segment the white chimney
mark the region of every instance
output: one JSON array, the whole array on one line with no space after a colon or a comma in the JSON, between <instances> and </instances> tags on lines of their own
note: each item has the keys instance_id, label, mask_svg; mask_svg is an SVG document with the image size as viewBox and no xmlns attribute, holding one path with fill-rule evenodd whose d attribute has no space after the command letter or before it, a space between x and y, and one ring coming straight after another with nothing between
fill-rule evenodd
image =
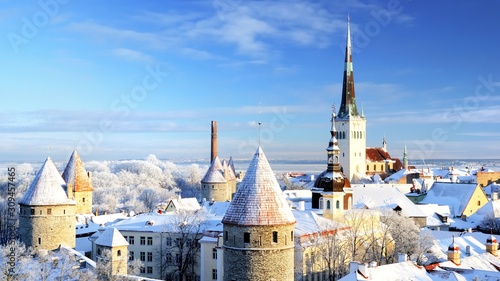
<instances>
[{"instance_id":1,"label":"white chimney","mask_svg":"<svg viewBox=\"0 0 500 281\"><path fill-rule=\"evenodd\" d=\"M349 263L350 273L354 273L358 271L360 264L359 262L353 261Z\"/></svg>"},{"instance_id":2,"label":"white chimney","mask_svg":"<svg viewBox=\"0 0 500 281\"><path fill-rule=\"evenodd\" d=\"M298 204L298 210L303 211L305 211L305 201L299 201Z\"/></svg>"},{"instance_id":3,"label":"white chimney","mask_svg":"<svg viewBox=\"0 0 500 281\"><path fill-rule=\"evenodd\" d=\"M405 254L398 254L398 263L405 262L407 261L407 255Z\"/></svg>"}]
</instances>

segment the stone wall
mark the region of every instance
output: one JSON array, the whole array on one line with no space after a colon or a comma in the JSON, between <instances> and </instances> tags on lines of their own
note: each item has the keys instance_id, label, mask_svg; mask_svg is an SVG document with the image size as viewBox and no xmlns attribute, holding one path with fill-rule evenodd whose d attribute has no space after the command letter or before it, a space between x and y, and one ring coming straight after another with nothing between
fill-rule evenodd
<instances>
[{"instance_id":1,"label":"stone wall","mask_svg":"<svg viewBox=\"0 0 500 281\"><path fill-rule=\"evenodd\" d=\"M92 213L92 203L93 191L80 191L74 193L74 199L76 203L76 208L75 213L78 214L88 214Z\"/></svg>"},{"instance_id":2,"label":"stone wall","mask_svg":"<svg viewBox=\"0 0 500 281\"><path fill-rule=\"evenodd\" d=\"M203 183L202 186L202 198L204 198L208 201L211 201L212 199L216 202L224 202L231 199L231 192L230 188L227 183Z\"/></svg>"},{"instance_id":3,"label":"stone wall","mask_svg":"<svg viewBox=\"0 0 500 281\"><path fill-rule=\"evenodd\" d=\"M500 183L500 172L494 172L478 171L477 174L477 183L483 188L489 185L494 182L499 183Z\"/></svg>"},{"instance_id":4,"label":"stone wall","mask_svg":"<svg viewBox=\"0 0 500 281\"><path fill-rule=\"evenodd\" d=\"M225 224L224 227L224 276L223 280L231 281L236 280L268 281L272 280L279 281L284 281L293 280L294 276L294 240L293 235L294 225L270 226L238 226ZM249 243L245 243L245 232L249 237Z\"/></svg>"},{"instance_id":5,"label":"stone wall","mask_svg":"<svg viewBox=\"0 0 500 281\"><path fill-rule=\"evenodd\" d=\"M62 244L66 245L72 248L75 248L75 239L76 235L75 228L75 205L41 206L27 206L21 205L20 210L19 227L20 239L27 247L31 246L37 249L53 250L58 248Z\"/></svg>"}]
</instances>

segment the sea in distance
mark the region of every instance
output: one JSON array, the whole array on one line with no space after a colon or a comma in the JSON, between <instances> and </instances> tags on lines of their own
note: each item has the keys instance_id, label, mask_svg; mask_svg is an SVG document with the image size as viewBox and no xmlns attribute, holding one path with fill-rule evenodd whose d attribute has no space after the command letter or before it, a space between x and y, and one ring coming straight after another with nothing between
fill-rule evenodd
<instances>
[{"instance_id":1,"label":"sea in distance","mask_svg":"<svg viewBox=\"0 0 500 281\"><path fill-rule=\"evenodd\" d=\"M483 168L495 171L500 171L500 159L459 159L455 160L451 159L429 159L424 161L420 160L409 160L409 165L414 166L419 169L424 168L434 169L438 168L442 168L446 169L450 167L461 169L469 168L470 169L478 169ZM276 174L280 174L289 172L309 174L319 174L327 168L326 160L294 160L268 159L271 167ZM209 164L207 160L165 160L159 159L163 161L169 161L177 165L182 166L194 164L199 164L201 171L208 169ZM247 170L251 160L249 159L233 159L236 172L245 171ZM23 163L4 162L0 162L0 174L6 174L9 167L13 167ZM44 162L28 162L37 171ZM60 169L64 169L66 162L55 162L56 166ZM118 161L128 161L126 160L115 160ZM140 161L145 159L136 159Z\"/></svg>"}]
</instances>

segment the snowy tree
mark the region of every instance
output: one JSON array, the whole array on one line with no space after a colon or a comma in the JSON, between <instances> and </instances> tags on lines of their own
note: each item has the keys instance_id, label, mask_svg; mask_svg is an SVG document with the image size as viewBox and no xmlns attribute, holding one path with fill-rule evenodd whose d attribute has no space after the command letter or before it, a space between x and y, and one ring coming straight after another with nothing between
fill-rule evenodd
<instances>
[{"instance_id":1,"label":"snowy tree","mask_svg":"<svg viewBox=\"0 0 500 281\"><path fill-rule=\"evenodd\" d=\"M196 211L188 210L176 210L173 219L165 231L161 233L164 243L158 250L160 261L159 267L161 272L162 278L175 278L175 280L184 280L185 277L189 276L194 278L195 270L199 258L200 246L198 241L202 236L201 230L207 218L207 214L204 208Z\"/></svg>"},{"instance_id":2,"label":"snowy tree","mask_svg":"<svg viewBox=\"0 0 500 281\"><path fill-rule=\"evenodd\" d=\"M315 246L325 267L326 279L332 281L337 280L346 274L349 270L346 263L347 255L346 257L347 251L346 252L347 241L344 236L345 226L334 221L330 223L324 226L320 234L316 240Z\"/></svg>"}]
</instances>

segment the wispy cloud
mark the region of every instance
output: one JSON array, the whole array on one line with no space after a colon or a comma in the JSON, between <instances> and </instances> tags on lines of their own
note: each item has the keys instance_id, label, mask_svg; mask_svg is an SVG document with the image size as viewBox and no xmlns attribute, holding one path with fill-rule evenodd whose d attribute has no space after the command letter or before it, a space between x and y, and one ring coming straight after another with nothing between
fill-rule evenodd
<instances>
[{"instance_id":1,"label":"wispy cloud","mask_svg":"<svg viewBox=\"0 0 500 281\"><path fill-rule=\"evenodd\" d=\"M139 62L148 64L154 62L154 58L153 57L142 52L126 48L119 48L112 50L112 54L113 54L118 57L123 58L127 60Z\"/></svg>"}]
</instances>

